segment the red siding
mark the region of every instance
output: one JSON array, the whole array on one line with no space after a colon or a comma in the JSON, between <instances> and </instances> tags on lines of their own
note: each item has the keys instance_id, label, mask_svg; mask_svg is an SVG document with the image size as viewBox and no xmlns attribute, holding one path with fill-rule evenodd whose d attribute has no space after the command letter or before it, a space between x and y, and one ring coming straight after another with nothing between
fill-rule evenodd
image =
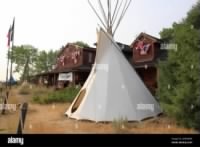
<instances>
[{"instance_id":1,"label":"red siding","mask_svg":"<svg viewBox=\"0 0 200 147\"><path fill-rule=\"evenodd\" d=\"M146 39L145 42L146 43L151 44L149 49L146 55L142 55L140 54L140 50L138 50L140 49L136 50L137 42L132 46L133 50L133 62L136 63L140 62L141 64L141 62L152 61L154 59L155 55L155 51L154 44L150 39L146 38L144 39Z\"/></svg>"},{"instance_id":2,"label":"red siding","mask_svg":"<svg viewBox=\"0 0 200 147\"><path fill-rule=\"evenodd\" d=\"M83 52L82 48L79 48L72 45L69 45L68 47L63 50L63 51L57 59L56 69L63 69L79 66L82 64L82 58L83 58L82 56Z\"/></svg>"},{"instance_id":3,"label":"red siding","mask_svg":"<svg viewBox=\"0 0 200 147\"><path fill-rule=\"evenodd\" d=\"M146 69L144 68L140 68L136 69L137 72L147 87L152 93L153 94L155 94L155 91L157 87L157 69L154 67L150 67Z\"/></svg>"}]
</instances>

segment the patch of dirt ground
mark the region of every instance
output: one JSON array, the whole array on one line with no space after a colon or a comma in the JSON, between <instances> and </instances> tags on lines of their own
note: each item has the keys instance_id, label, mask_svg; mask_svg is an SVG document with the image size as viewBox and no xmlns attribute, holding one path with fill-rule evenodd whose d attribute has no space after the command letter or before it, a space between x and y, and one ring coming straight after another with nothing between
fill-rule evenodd
<instances>
[{"instance_id":1,"label":"patch of dirt ground","mask_svg":"<svg viewBox=\"0 0 200 147\"><path fill-rule=\"evenodd\" d=\"M184 128L176 125L175 121L171 120L165 116L161 116L139 122L133 122L125 123L121 125L114 124L117 122L103 123L98 123L87 121L79 121L72 119L70 119L64 115L65 112L70 105L70 103L61 103L47 104L43 105L31 103L30 98L18 94L16 89L12 89L12 93L9 100L9 103L17 104L23 102L29 102L29 106L24 129L24 133L30 134L31 133L43 134L64 133L66 134L71 133L107 133L105 134L114 133L131 133L135 134L142 133L165 133L182 133L180 134L189 133L197 133L195 130ZM19 119L19 106L16 111L6 111L5 115L0 114L0 133L16 133L16 131Z\"/></svg>"}]
</instances>

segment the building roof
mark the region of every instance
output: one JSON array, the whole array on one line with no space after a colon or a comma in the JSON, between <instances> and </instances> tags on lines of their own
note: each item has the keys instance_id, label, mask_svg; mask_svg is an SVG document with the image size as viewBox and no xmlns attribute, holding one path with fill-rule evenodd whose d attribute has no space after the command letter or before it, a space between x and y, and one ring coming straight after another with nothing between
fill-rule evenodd
<instances>
[{"instance_id":1,"label":"building roof","mask_svg":"<svg viewBox=\"0 0 200 147\"><path fill-rule=\"evenodd\" d=\"M89 51L96 51L96 48L88 47L81 47L73 43L67 43L66 45L61 48L59 53L58 54L58 58L64 51L64 50L70 46L74 47L78 49L81 49Z\"/></svg>"},{"instance_id":2,"label":"building roof","mask_svg":"<svg viewBox=\"0 0 200 147\"><path fill-rule=\"evenodd\" d=\"M128 52L132 53L132 50L129 45L124 44L119 42L117 42L118 46L122 49L122 52Z\"/></svg>"},{"instance_id":3,"label":"building roof","mask_svg":"<svg viewBox=\"0 0 200 147\"><path fill-rule=\"evenodd\" d=\"M155 37L143 32L141 32L131 44L130 46L132 49L133 46L139 38L143 37L151 39L153 42L160 42L158 43L162 42L162 40L156 37Z\"/></svg>"}]
</instances>

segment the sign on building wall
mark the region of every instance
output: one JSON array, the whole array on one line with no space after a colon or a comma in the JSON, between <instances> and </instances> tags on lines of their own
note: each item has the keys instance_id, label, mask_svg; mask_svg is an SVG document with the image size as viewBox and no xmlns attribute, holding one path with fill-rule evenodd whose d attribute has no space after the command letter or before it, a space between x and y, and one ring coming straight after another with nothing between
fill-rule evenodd
<instances>
[{"instance_id":1,"label":"sign on building wall","mask_svg":"<svg viewBox=\"0 0 200 147\"><path fill-rule=\"evenodd\" d=\"M73 76L72 72L68 73L60 73L58 77L58 81L72 81L73 80Z\"/></svg>"}]
</instances>

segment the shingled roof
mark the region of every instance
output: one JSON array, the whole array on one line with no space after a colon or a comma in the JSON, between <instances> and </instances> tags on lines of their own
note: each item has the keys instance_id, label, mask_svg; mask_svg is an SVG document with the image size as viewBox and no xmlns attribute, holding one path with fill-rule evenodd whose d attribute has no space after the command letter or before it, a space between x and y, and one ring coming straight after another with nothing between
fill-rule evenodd
<instances>
[{"instance_id":1,"label":"shingled roof","mask_svg":"<svg viewBox=\"0 0 200 147\"><path fill-rule=\"evenodd\" d=\"M143 37L151 39L153 42L157 42L161 43L162 41L162 40L156 37L155 37L143 32L141 32L137 37L131 44L130 46L132 49L133 46L137 41L138 40Z\"/></svg>"}]
</instances>

